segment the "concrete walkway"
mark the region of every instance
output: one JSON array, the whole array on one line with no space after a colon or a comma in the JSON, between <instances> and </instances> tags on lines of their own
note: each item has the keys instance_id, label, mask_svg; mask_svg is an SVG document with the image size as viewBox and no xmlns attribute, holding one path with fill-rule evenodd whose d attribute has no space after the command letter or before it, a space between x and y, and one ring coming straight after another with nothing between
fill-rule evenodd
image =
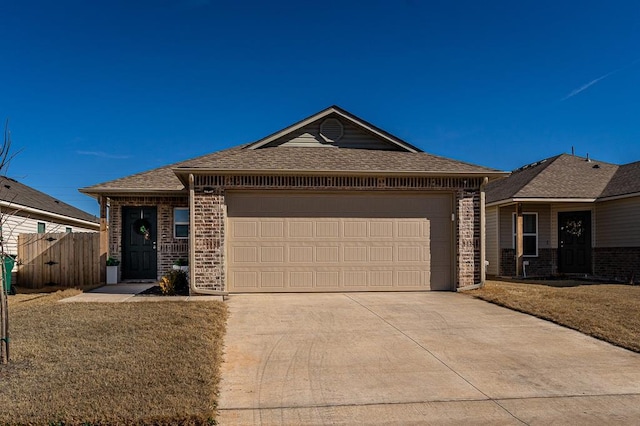
<instances>
[{"instance_id":1,"label":"concrete walkway","mask_svg":"<svg viewBox=\"0 0 640 426\"><path fill-rule=\"evenodd\" d=\"M147 283L141 284L135 283L122 283L114 285L106 285L87 292L82 293L72 297L62 299L60 303L87 302L100 303L143 302L183 301L211 301L215 300L219 301L223 300L222 296L167 296L145 295L138 294L156 285L155 283Z\"/></svg>"},{"instance_id":2,"label":"concrete walkway","mask_svg":"<svg viewBox=\"0 0 640 426\"><path fill-rule=\"evenodd\" d=\"M343 294L230 295L228 305L230 310L219 403L221 424L464 424L640 424L640 355L536 318L455 293L351 293Z\"/></svg>"}]
</instances>

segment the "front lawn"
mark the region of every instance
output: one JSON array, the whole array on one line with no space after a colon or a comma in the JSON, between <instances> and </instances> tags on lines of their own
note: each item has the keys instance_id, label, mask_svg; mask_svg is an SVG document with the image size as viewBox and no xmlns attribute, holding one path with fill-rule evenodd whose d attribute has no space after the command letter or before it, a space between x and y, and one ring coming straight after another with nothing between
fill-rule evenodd
<instances>
[{"instance_id":1,"label":"front lawn","mask_svg":"<svg viewBox=\"0 0 640 426\"><path fill-rule=\"evenodd\" d=\"M68 290L47 295L35 294L20 294L9 297L11 340L11 363L0 367L0 424L110 424L209 424L214 422L224 333L227 311L222 302L148 302L109 304L75 303L56 303L62 298L76 294L79 290Z\"/></svg>"},{"instance_id":2,"label":"front lawn","mask_svg":"<svg viewBox=\"0 0 640 426\"><path fill-rule=\"evenodd\" d=\"M496 281L487 281L484 287L469 292L472 296L539 317L577 330L581 332L640 353L640 286L609 284L598 284L573 281L559 281L515 283Z\"/></svg>"}]
</instances>

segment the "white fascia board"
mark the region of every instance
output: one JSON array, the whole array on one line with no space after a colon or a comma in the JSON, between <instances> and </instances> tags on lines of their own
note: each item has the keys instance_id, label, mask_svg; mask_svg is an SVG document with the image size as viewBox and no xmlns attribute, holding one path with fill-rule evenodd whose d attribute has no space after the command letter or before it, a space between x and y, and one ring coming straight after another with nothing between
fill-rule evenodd
<instances>
[{"instance_id":1,"label":"white fascia board","mask_svg":"<svg viewBox=\"0 0 640 426\"><path fill-rule=\"evenodd\" d=\"M508 199L487 203L485 207L501 206L513 204L518 203L593 203L598 199L592 198L511 198L513 199Z\"/></svg>"},{"instance_id":2,"label":"white fascia board","mask_svg":"<svg viewBox=\"0 0 640 426\"><path fill-rule=\"evenodd\" d=\"M614 196L605 197L596 199L598 202L609 201L611 201L621 199L637 197L640 197L640 193L636 192L637 193L632 193Z\"/></svg>"},{"instance_id":3,"label":"white fascia board","mask_svg":"<svg viewBox=\"0 0 640 426\"><path fill-rule=\"evenodd\" d=\"M177 176L188 176L188 174L201 175L209 175L213 174L226 175L267 175L302 176L306 175L319 176L407 176L418 177L422 176L431 177L478 177L503 176L505 172L457 172L435 171L408 171L386 170L358 170L354 171L328 170L257 170L235 169L215 169L193 168L176 168L172 169Z\"/></svg>"},{"instance_id":4,"label":"white fascia board","mask_svg":"<svg viewBox=\"0 0 640 426\"><path fill-rule=\"evenodd\" d=\"M26 212L48 217L55 219L63 220L67 222L72 222L86 227L99 229L101 224L94 222L86 221L82 219L72 217L46 211L13 203L5 201L0 200L0 207L7 208L16 213Z\"/></svg>"}]
</instances>

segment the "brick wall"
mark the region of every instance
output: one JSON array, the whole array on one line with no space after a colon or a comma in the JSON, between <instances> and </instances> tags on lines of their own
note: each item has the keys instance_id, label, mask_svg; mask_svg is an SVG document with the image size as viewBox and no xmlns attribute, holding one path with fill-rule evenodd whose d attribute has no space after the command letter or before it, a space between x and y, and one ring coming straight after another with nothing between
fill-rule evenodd
<instances>
[{"instance_id":1,"label":"brick wall","mask_svg":"<svg viewBox=\"0 0 640 426\"><path fill-rule=\"evenodd\" d=\"M145 206L157 208L157 251L158 279L167 271L171 269L173 262L179 258L188 258L188 240L174 238L173 225L173 207L188 207L188 199L186 195L181 197L154 197L144 196L110 197L109 224L109 255L122 261L122 207L140 207Z\"/></svg>"},{"instance_id":2,"label":"brick wall","mask_svg":"<svg viewBox=\"0 0 640 426\"><path fill-rule=\"evenodd\" d=\"M549 277L557 274L557 249L550 248L546 249L539 248L537 257L525 257L524 260L530 262L526 269L527 277ZM501 249L501 261L499 274L502 276L516 276L516 268L515 249Z\"/></svg>"},{"instance_id":3,"label":"brick wall","mask_svg":"<svg viewBox=\"0 0 640 426\"><path fill-rule=\"evenodd\" d=\"M245 180L238 184L228 178L202 176L196 178L194 196L194 259L192 280L196 287L201 289L225 291L225 221L226 217L225 194L226 189L265 189L260 187L246 186ZM480 283L480 180L436 179L423 179L424 185L441 185L437 187L418 188L413 184L408 188L395 187L394 190L412 190L445 191L454 194L455 206L454 211L457 218L457 226L454 231L456 268L455 285L461 287ZM156 206L158 210L158 274L162 275L165 270L170 268L174 260L181 257L188 257L188 241L173 239L173 207L188 207L188 196L179 197L148 197L136 196L111 198L109 243L111 256L121 259L122 216L122 206ZM340 190L389 190L389 182L384 179L375 179L357 187L348 187L341 183ZM278 189L328 190L330 187L289 186L276 188Z\"/></svg>"},{"instance_id":4,"label":"brick wall","mask_svg":"<svg viewBox=\"0 0 640 426\"><path fill-rule=\"evenodd\" d=\"M593 248L593 267L595 276L625 282L640 282L640 247L618 247L614 248Z\"/></svg>"}]
</instances>

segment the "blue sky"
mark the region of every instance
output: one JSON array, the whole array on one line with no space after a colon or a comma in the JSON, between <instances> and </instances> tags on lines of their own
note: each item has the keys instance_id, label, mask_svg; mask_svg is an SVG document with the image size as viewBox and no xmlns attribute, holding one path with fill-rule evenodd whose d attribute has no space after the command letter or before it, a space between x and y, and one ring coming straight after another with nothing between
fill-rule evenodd
<instances>
[{"instance_id":1,"label":"blue sky","mask_svg":"<svg viewBox=\"0 0 640 426\"><path fill-rule=\"evenodd\" d=\"M0 118L9 118L14 151L20 150L8 171L8 175L96 215L97 203L76 189L258 139L334 104L429 152L506 171L575 148L577 154L615 163L640 161L640 1L321 1L212 1L202 0L112 1L0 1Z\"/></svg>"}]
</instances>

